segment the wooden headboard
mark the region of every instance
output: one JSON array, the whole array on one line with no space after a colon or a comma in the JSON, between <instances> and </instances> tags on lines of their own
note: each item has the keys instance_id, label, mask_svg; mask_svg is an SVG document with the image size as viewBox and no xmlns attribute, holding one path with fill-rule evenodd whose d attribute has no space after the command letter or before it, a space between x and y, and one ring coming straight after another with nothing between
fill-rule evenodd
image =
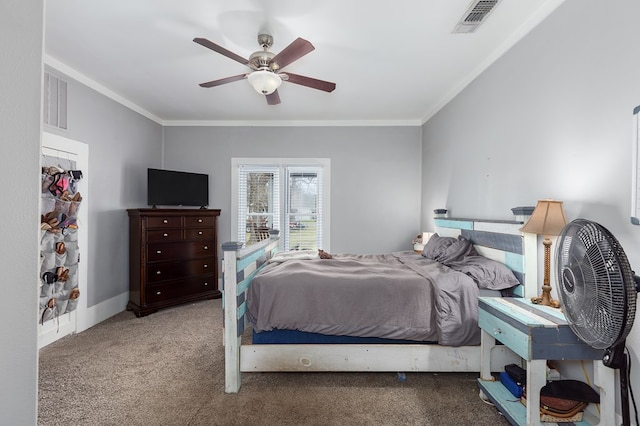
<instances>
[{"instance_id":1,"label":"wooden headboard","mask_svg":"<svg viewBox=\"0 0 640 426\"><path fill-rule=\"evenodd\" d=\"M458 218L434 219L437 233L441 236L448 236L453 237L462 236L473 243L478 254L503 263L512 270L521 284L514 291L514 296L525 297L535 296L537 289L537 235L520 232L523 222L517 221L504 221ZM530 253L529 257L525 257L525 253Z\"/></svg>"}]
</instances>

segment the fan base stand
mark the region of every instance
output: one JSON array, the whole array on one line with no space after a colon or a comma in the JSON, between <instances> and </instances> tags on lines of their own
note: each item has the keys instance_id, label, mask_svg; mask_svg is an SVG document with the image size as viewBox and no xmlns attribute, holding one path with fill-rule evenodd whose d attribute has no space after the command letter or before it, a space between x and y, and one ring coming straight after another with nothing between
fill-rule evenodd
<instances>
[{"instance_id":1,"label":"fan base stand","mask_svg":"<svg viewBox=\"0 0 640 426\"><path fill-rule=\"evenodd\" d=\"M550 293L551 291L551 286L547 285L542 285L542 294L543 295L531 298L531 302L534 304L553 307L554 308L560 308L561 305L559 301L552 298Z\"/></svg>"}]
</instances>

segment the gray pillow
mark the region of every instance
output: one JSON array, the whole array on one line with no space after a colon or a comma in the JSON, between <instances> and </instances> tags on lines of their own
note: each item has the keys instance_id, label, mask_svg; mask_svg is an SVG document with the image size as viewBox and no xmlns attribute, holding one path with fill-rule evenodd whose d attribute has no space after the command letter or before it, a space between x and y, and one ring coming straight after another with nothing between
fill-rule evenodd
<instances>
[{"instance_id":1,"label":"gray pillow","mask_svg":"<svg viewBox=\"0 0 640 426\"><path fill-rule=\"evenodd\" d=\"M472 243L460 235L457 239L452 237L441 237L436 233L428 240L423 249L422 255L427 258L432 259L444 264L457 261L463 260L465 256L477 255Z\"/></svg>"},{"instance_id":2,"label":"gray pillow","mask_svg":"<svg viewBox=\"0 0 640 426\"><path fill-rule=\"evenodd\" d=\"M447 266L455 270L466 274L472 278L477 284L479 288L483 289L504 290L520 284L510 269L502 263L482 256L467 256L463 260L449 263Z\"/></svg>"},{"instance_id":3,"label":"gray pillow","mask_svg":"<svg viewBox=\"0 0 640 426\"><path fill-rule=\"evenodd\" d=\"M468 240L461 236L459 236L457 240L447 248L444 254L437 259L441 263L447 265L452 262L461 261L468 256L477 256L478 254L475 249L472 243Z\"/></svg>"},{"instance_id":4,"label":"gray pillow","mask_svg":"<svg viewBox=\"0 0 640 426\"><path fill-rule=\"evenodd\" d=\"M422 256L431 259L436 260L440 257L444 256L447 250L450 246L456 242L456 239L452 237L440 237L439 234L435 233L430 238L423 248Z\"/></svg>"}]
</instances>

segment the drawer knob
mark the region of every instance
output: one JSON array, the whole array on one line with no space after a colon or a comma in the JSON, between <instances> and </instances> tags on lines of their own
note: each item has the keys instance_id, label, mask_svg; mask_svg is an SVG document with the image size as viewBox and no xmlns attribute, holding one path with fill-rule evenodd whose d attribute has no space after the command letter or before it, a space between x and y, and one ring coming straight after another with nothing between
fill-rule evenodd
<instances>
[{"instance_id":1,"label":"drawer knob","mask_svg":"<svg viewBox=\"0 0 640 426\"><path fill-rule=\"evenodd\" d=\"M204 268L208 268L208 265L206 264L203 265Z\"/></svg>"},{"instance_id":2,"label":"drawer knob","mask_svg":"<svg viewBox=\"0 0 640 426\"><path fill-rule=\"evenodd\" d=\"M163 234L164 237L168 237L168 234L166 233Z\"/></svg>"},{"instance_id":3,"label":"drawer knob","mask_svg":"<svg viewBox=\"0 0 640 426\"><path fill-rule=\"evenodd\" d=\"M198 223L202 223L204 221L200 218L198 219L197 220Z\"/></svg>"},{"instance_id":4,"label":"drawer knob","mask_svg":"<svg viewBox=\"0 0 640 426\"><path fill-rule=\"evenodd\" d=\"M157 295L161 295L162 294L161 291L157 291L156 294Z\"/></svg>"},{"instance_id":5,"label":"drawer knob","mask_svg":"<svg viewBox=\"0 0 640 426\"><path fill-rule=\"evenodd\" d=\"M495 330L494 328L494 335L497 335L502 334L502 330L500 328L496 328Z\"/></svg>"},{"instance_id":6,"label":"drawer knob","mask_svg":"<svg viewBox=\"0 0 640 426\"><path fill-rule=\"evenodd\" d=\"M161 275L161 271L159 269L156 273L156 275Z\"/></svg>"},{"instance_id":7,"label":"drawer knob","mask_svg":"<svg viewBox=\"0 0 640 426\"><path fill-rule=\"evenodd\" d=\"M167 218L166 220L165 218L163 221L164 224L167 224L168 222Z\"/></svg>"},{"instance_id":8,"label":"drawer knob","mask_svg":"<svg viewBox=\"0 0 640 426\"><path fill-rule=\"evenodd\" d=\"M156 252L157 254L161 254L163 252L161 250L157 250Z\"/></svg>"},{"instance_id":9,"label":"drawer knob","mask_svg":"<svg viewBox=\"0 0 640 426\"><path fill-rule=\"evenodd\" d=\"M203 232L202 231L198 231L198 235L203 235Z\"/></svg>"},{"instance_id":10,"label":"drawer knob","mask_svg":"<svg viewBox=\"0 0 640 426\"><path fill-rule=\"evenodd\" d=\"M205 281L204 286L208 286L208 282L206 282Z\"/></svg>"},{"instance_id":11,"label":"drawer knob","mask_svg":"<svg viewBox=\"0 0 640 426\"><path fill-rule=\"evenodd\" d=\"M208 246L206 246L202 247L206 250L208 249Z\"/></svg>"}]
</instances>

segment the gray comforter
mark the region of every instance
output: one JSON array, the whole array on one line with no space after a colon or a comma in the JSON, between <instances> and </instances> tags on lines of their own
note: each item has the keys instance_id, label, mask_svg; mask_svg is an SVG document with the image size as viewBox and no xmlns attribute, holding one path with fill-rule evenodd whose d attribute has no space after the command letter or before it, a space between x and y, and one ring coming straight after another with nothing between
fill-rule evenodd
<instances>
[{"instance_id":1,"label":"gray comforter","mask_svg":"<svg viewBox=\"0 0 640 426\"><path fill-rule=\"evenodd\" d=\"M292 260L266 265L254 278L247 296L248 316L256 332L285 329L334 335L342 335L424 341L435 341L446 346L477 345L480 341L480 332L477 324L478 312L478 286L470 277L411 251L384 255L334 255L334 259Z\"/></svg>"}]
</instances>

